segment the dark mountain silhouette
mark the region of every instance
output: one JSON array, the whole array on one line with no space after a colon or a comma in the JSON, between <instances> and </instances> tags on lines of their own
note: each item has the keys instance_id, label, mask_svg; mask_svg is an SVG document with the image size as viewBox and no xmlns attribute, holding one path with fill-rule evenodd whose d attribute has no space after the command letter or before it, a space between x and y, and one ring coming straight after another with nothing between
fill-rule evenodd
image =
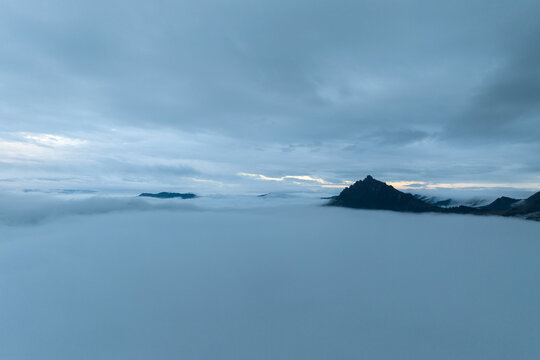
<instances>
[{"instance_id":1,"label":"dark mountain silhouette","mask_svg":"<svg viewBox=\"0 0 540 360\"><path fill-rule=\"evenodd\" d=\"M332 206L338 206L362 209L370 209L389 210L401 212L429 212L463 214L486 215L517 216L535 220L540 220L540 192L539 192L524 200L513 199L506 197L500 197L488 205L477 207L468 206L446 207L451 201L441 201L437 207L436 203L430 204L418 196L402 192L383 182L379 181L368 175L364 180L358 181L352 185L346 188L337 196L331 199L327 205Z\"/></svg>"},{"instance_id":2,"label":"dark mountain silhouette","mask_svg":"<svg viewBox=\"0 0 540 360\"><path fill-rule=\"evenodd\" d=\"M484 210L497 211L507 210L511 209L513 204L520 201L520 200L502 196L491 203L485 206L480 207L478 208Z\"/></svg>"},{"instance_id":3,"label":"dark mountain silhouette","mask_svg":"<svg viewBox=\"0 0 540 360\"><path fill-rule=\"evenodd\" d=\"M414 212L421 212L438 211L441 209L429 204L413 196L412 194L404 193L383 182L379 181L369 175L362 181L358 181L352 185L344 189L336 198L331 200L329 205L366 209L375 209Z\"/></svg>"},{"instance_id":4,"label":"dark mountain silhouette","mask_svg":"<svg viewBox=\"0 0 540 360\"><path fill-rule=\"evenodd\" d=\"M540 192L537 192L528 198L517 202L508 210L506 215L512 216L513 215L523 215L527 214L540 213ZM536 214L537 218L540 214Z\"/></svg>"},{"instance_id":5,"label":"dark mountain silhouette","mask_svg":"<svg viewBox=\"0 0 540 360\"><path fill-rule=\"evenodd\" d=\"M518 204L520 205L516 208L520 208L528 212L536 212L540 211L540 192L537 192L528 198L524 200L523 204Z\"/></svg>"},{"instance_id":6,"label":"dark mountain silhouette","mask_svg":"<svg viewBox=\"0 0 540 360\"><path fill-rule=\"evenodd\" d=\"M192 193L181 193L165 192L161 192L159 193L142 193L137 196L142 197L149 197L163 199L179 198L186 199L190 199L195 198L198 196Z\"/></svg>"}]
</instances>

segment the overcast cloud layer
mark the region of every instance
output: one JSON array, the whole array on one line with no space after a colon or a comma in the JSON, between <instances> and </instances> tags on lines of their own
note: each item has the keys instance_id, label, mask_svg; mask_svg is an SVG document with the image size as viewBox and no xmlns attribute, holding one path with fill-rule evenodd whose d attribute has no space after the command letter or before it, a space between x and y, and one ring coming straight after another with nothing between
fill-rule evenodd
<instances>
[{"instance_id":1,"label":"overcast cloud layer","mask_svg":"<svg viewBox=\"0 0 540 360\"><path fill-rule=\"evenodd\" d=\"M385 181L442 184L540 189L540 29L538 1L263 1L149 2L138 1L48 2L4 1L0 7L0 188L163 189L200 189L207 192L235 192L301 188L313 190L343 186L369 173Z\"/></svg>"}]
</instances>

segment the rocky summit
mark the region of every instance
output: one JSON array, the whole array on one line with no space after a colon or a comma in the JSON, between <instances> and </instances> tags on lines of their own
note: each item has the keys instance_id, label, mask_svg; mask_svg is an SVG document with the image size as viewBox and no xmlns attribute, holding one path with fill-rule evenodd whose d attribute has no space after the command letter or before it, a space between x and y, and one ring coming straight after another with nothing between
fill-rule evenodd
<instances>
[{"instance_id":1,"label":"rocky summit","mask_svg":"<svg viewBox=\"0 0 540 360\"><path fill-rule=\"evenodd\" d=\"M389 210L403 212L429 212L462 214L485 215L515 216L532 220L540 220L540 191L530 197L522 200L505 197L500 197L488 205L477 207L471 206L441 207L436 204L430 204L422 199L421 197L399 191L393 187L368 175L364 180L361 180L346 188L337 196L331 199L327 205L332 206L338 206L361 209L368 209Z\"/></svg>"},{"instance_id":2,"label":"rocky summit","mask_svg":"<svg viewBox=\"0 0 540 360\"><path fill-rule=\"evenodd\" d=\"M331 200L329 205L366 209L376 209L409 212L429 212L438 211L441 209L429 204L415 197L411 194L402 192L383 182L379 181L368 175L364 180L358 181L341 192L336 198Z\"/></svg>"}]
</instances>

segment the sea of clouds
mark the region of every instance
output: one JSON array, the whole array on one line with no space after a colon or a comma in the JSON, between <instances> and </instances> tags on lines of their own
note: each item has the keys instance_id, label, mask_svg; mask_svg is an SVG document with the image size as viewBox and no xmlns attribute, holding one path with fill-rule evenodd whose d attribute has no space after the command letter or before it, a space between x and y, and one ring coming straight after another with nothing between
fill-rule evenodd
<instances>
[{"instance_id":1,"label":"sea of clouds","mask_svg":"<svg viewBox=\"0 0 540 360\"><path fill-rule=\"evenodd\" d=\"M130 197L88 197L67 199L35 194L20 196L3 194L0 209L0 359L376 359L540 359L540 236L540 223L517 219L435 214L408 214L323 207L324 200L300 196L240 197L208 197L191 200L159 200Z\"/></svg>"}]
</instances>

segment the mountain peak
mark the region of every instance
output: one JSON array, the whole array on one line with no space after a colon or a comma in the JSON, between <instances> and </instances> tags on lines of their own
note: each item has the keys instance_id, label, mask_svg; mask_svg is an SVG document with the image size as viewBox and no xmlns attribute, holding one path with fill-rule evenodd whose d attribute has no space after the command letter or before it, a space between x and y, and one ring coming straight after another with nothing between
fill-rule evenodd
<instances>
[{"instance_id":1,"label":"mountain peak","mask_svg":"<svg viewBox=\"0 0 540 360\"><path fill-rule=\"evenodd\" d=\"M364 179L356 182L352 185L342 190L340 194L331 200L327 205L334 206L338 206L361 209L370 209L389 210L403 212L430 212L462 214L489 215L516 216L534 220L540 220L540 192L538 192L528 198L523 200L515 199L503 196L497 199L488 205L476 207L472 206L466 206L448 207L451 203L451 199L435 204L431 204L425 201L422 197L402 192L383 182L375 179L368 174Z\"/></svg>"},{"instance_id":2,"label":"mountain peak","mask_svg":"<svg viewBox=\"0 0 540 360\"><path fill-rule=\"evenodd\" d=\"M398 211L424 212L429 211L437 211L438 208L428 204L423 201L416 198L410 194L402 192L385 183L375 179L369 175L362 181L358 181L341 192L329 205L342 206L354 208L391 210Z\"/></svg>"},{"instance_id":3,"label":"mountain peak","mask_svg":"<svg viewBox=\"0 0 540 360\"><path fill-rule=\"evenodd\" d=\"M480 207L480 209L487 210L496 211L500 211L507 210L511 209L513 205L520 201L517 199L515 199L504 196L498 198L491 203L487 205Z\"/></svg>"}]
</instances>

